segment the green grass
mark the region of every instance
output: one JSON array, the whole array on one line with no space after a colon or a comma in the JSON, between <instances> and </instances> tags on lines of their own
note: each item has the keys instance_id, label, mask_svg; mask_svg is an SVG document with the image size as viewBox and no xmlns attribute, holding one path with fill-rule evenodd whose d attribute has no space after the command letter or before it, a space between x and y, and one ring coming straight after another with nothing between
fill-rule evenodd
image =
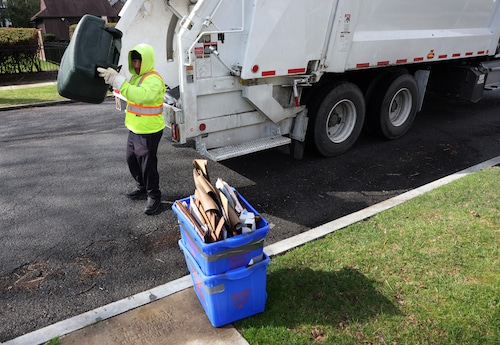
<instances>
[{"instance_id":1,"label":"green grass","mask_svg":"<svg viewBox=\"0 0 500 345\"><path fill-rule=\"evenodd\" d=\"M265 312L235 323L236 327L250 344L478 344L500 344L500 168L489 168L456 181L399 206L272 259L267 269L267 300Z\"/></svg>"},{"instance_id":2,"label":"green grass","mask_svg":"<svg viewBox=\"0 0 500 345\"><path fill-rule=\"evenodd\" d=\"M59 70L60 66L60 65L53 63L49 61L41 61L40 63L43 71L55 71Z\"/></svg>"},{"instance_id":3,"label":"green grass","mask_svg":"<svg viewBox=\"0 0 500 345\"><path fill-rule=\"evenodd\" d=\"M60 345L61 343L60 339L61 338L57 337L52 339L46 343L44 344L47 345Z\"/></svg>"},{"instance_id":4,"label":"green grass","mask_svg":"<svg viewBox=\"0 0 500 345\"><path fill-rule=\"evenodd\" d=\"M17 89L0 90L0 107L19 105L30 104L42 102L61 100L67 99L58 94L57 89L57 85L52 85Z\"/></svg>"}]
</instances>

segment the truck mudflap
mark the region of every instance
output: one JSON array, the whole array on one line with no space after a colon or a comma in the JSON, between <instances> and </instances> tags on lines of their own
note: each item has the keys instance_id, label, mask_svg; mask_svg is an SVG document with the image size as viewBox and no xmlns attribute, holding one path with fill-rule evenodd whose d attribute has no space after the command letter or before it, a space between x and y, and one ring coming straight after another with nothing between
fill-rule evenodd
<instances>
[{"instance_id":1,"label":"truck mudflap","mask_svg":"<svg viewBox=\"0 0 500 345\"><path fill-rule=\"evenodd\" d=\"M482 69L486 70L487 74L487 75L484 88L486 90L496 90L500 88L500 60L494 60L490 61L486 61L482 62L481 63L480 65Z\"/></svg>"}]
</instances>

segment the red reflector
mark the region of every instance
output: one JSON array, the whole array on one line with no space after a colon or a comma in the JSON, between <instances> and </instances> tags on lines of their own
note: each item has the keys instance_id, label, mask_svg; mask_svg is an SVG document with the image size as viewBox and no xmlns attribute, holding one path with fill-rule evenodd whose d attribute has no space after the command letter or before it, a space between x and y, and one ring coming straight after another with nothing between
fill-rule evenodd
<instances>
[{"instance_id":1,"label":"red reflector","mask_svg":"<svg viewBox=\"0 0 500 345\"><path fill-rule=\"evenodd\" d=\"M180 139L178 127L176 124L171 124L171 133L172 139L176 141L180 141Z\"/></svg>"},{"instance_id":2,"label":"red reflector","mask_svg":"<svg viewBox=\"0 0 500 345\"><path fill-rule=\"evenodd\" d=\"M292 69L288 69L288 74L298 74L305 73L306 71L306 69L304 68L296 68Z\"/></svg>"},{"instance_id":3,"label":"red reflector","mask_svg":"<svg viewBox=\"0 0 500 345\"><path fill-rule=\"evenodd\" d=\"M276 75L276 71L263 71L262 74L262 76L272 76Z\"/></svg>"},{"instance_id":4,"label":"red reflector","mask_svg":"<svg viewBox=\"0 0 500 345\"><path fill-rule=\"evenodd\" d=\"M419 58L414 58L414 62L419 62L424 60L424 58L422 57L417 57Z\"/></svg>"},{"instance_id":5,"label":"red reflector","mask_svg":"<svg viewBox=\"0 0 500 345\"><path fill-rule=\"evenodd\" d=\"M205 131L206 129L206 124L202 123L199 125L199 130L201 131Z\"/></svg>"},{"instance_id":6,"label":"red reflector","mask_svg":"<svg viewBox=\"0 0 500 345\"><path fill-rule=\"evenodd\" d=\"M255 73L259 70L259 66L258 65L254 65L252 68L252 72Z\"/></svg>"},{"instance_id":7,"label":"red reflector","mask_svg":"<svg viewBox=\"0 0 500 345\"><path fill-rule=\"evenodd\" d=\"M356 65L356 68L367 68L371 65L368 63L360 63Z\"/></svg>"},{"instance_id":8,"label":"red reflector","mask_svg":"<svg viewBox=\"0 0 500 345\"><path fill-rule=\"evenodd\" d=\"M398 64L402 64L407 63L407 59L400 59L395 62Z\"/></svg>"}]
</instances>

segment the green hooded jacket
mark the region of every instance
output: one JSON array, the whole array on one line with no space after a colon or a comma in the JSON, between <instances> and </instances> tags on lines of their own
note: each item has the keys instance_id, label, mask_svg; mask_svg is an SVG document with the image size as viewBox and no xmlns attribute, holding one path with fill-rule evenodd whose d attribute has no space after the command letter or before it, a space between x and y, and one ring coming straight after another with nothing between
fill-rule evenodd
<instances>
[{"instance_id":1,"label":"green hooded jacket","mask_svg":"<svg viewBox=\"0 0 500 345\"><path fill-rule=\"evenodd\" d=\"M155 56L153 47L146 44L139 44L132 49L128 54L129 73L133 74L129 82L124 82L119 91L127 100L127 108L125 118L125 126L131 131L137 134L150 134L159 132L165 128L163 116L161 112L165 90L165 84L160 75L156 72L154 67L155 61ZM134 70L131 55L132 50L139 52L142 58L142 62L139 76ZM134 112L133 108L154 109L159 109L155 115L138 115L137 111ZM142 77L147 74L145 78Z\"/></svg>"}]
</instances>

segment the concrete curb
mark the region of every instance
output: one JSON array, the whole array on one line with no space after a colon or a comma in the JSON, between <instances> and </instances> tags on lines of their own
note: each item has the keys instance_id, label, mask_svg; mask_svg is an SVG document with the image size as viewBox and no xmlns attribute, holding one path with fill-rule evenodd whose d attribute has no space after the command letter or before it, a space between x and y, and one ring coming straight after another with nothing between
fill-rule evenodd
<instances>
[{"instance_id":1,"label":"concrete curb","mask_svg":"<svg viewBox=\"0 0 500 345\"><path fill-rule=\"evenodd\" d=\"M152 289L112 303L104 306L21 336L3 343L3 345L26 345L41 344L58 336L62 336L81 329L94 323L105 320L189 288L193 286L191 277L188 275ZM440 179L372 206L335 220L303 233L265 247L264 250L267 255L272 256L280 254L311 241L322 237L381 212L387 210L463 177L467 175L493 166L500 165L500 156L489 160Z\"/></svg>"}]
</instances>

